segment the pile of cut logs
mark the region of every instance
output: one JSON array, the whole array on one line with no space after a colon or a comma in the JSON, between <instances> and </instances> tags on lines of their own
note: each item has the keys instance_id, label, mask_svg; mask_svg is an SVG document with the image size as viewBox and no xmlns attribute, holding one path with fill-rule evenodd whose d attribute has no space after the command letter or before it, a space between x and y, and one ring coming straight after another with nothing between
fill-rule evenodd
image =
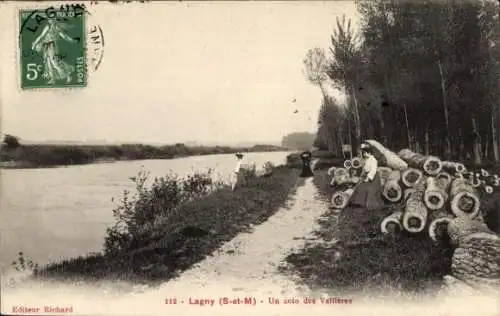
<instances>
[{"instance_id":1,"label":"pile of cut logs","mask_svg":"<svg viewBox=\"0 0 500 316\"><path fill-rule=\"evenodd\" d=\"M379 166L378 170L383 186L382 195L384 200L389 204L401 204L401 211L396 211L385 219L380 226L383 233L391 233L403 229L411 233L418 233L423 231L427 226L429 237L436 241L452 219L456 217L466 217L470 219L480 218L481 198L482 194L491 194L495 188L500 188L500 177L483 169L472 172L467 170L463 164L457 162L443 161L439 158L434 156L427 156L404 149L397 153L392 152L374 140L366 140L374 148L379 162L383 160L384 166ZM345 208L356 185L361 180L363 163L362 158L356 157L350 160L346 160L343 167L332 167L327 171L331 179L331 186L337 188L331 198L332 208L341 209Z\"/></svg>"},{"instance_id":2,"label":"pile of cut logs","mask_svg":"<svg viewBox=\"0 0 500 316\"><path fill-rule=\"evenodd\" d=\"M500 236L488 228L483 219L481 203L481 197L492 192L500 186L500 178L494 174L490 174L485 170L467 171L465 166L459 162L444 161L434 156L427 156L404 149L396 154L373 140L365 141L375 148L377 160L385 165L378 168L383 187L383 198L389 203L399 203L400 207L381 222L381 229L384 234L391 234L404 230L410 233L420 233L426 229L429 236L434 242L447 235L454 248L450 273L444 279L446 293L471 293L475 294L491 292L496 298L500 293ZM360 181L362 159L354 158L345 162L343 167L333 167L327 171L331 178L331 185L338 189L333 194L331 201L334 208L341 209L346 207L354 186ZM339 189L347 185L348 189Z\"/></svg>"}]
</instances>

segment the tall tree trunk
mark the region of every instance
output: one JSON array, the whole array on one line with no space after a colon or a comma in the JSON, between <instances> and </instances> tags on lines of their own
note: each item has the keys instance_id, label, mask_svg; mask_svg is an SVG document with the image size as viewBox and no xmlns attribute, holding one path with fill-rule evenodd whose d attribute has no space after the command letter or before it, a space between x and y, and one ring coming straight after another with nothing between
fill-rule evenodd
<instances>
[{"instance_id":1,"label":"tall tree trunk","mask_svg":"<svg viewBox=\"0 0 500 316\"><path fill-rule=\"evenodd\" d=\"M356 121L356 138L357 144L358 146L361 142L361 130L360 117L357 99L355 91L356 90L352 87L351 87L353 99L354 101Z\"/></svg>"},{"instance_id":2,"label":"tall tree trunk","mask_svg":"<svg viewBox=\"0 0 500 316\"><path fill-rule=\"evenodd\" d=\"M438 58L438 66L441 79L442 100L443 104L445 123L445 130L446 134L445 139L446 144L445 151L445 155L446 159L450 159L451 151L450 131L449 130L449 117L446 93L446 84L440 58Z\"/></svg>"},{"instance_id":3,"label":"tall tree trunk","mask_svg":"<svg viewBox=\"0 0 500 316\"><path fill-rule=\"evenodd\" d=\"M342 147L343 143L343 138L341 124L339 124L338 131L339 134L338 141L339 150L342 155L343 156L344 156Z\"/></svg>"},{"instance_id":4,"label":"tall tree trunk","mask_svg":"<svg viewBox=\"0 0 500 316\"><path fill-rule=\"evenodd\" d=\"M489 147L489 139L488 135L485 135L485 140L482 146L483 149L484 147L483 154L483 159L486 161L488 161Z\"/></svg>"},{"instance_id":5,"label":"tall tree trunk","mask_svg":"<svg viewBox=\"0 0 500 316\"><path fill-rule=\"evenodd\" d=\"M498 131L497 130L497 111L495 111L495 107L493 106L491 118L491 132L492 138L491 136L493 154L495 163L498 163L500 160L499 154L499 150L497 136Z\"/></svg>"},{"instance_id":6,"label":"tall tree trunk","mask_svg":"<svg viewBox=\"0 0 500 316\"><path fill-rule=\"evenodd\" d=\"M481 145L480 136L478 131L476 122L475 118L472 118L472 125L474 138L473 143L474 162L479 165L482 162L481 157Z\"/></svg>"},{"instance_id":7,"label":"tall tree trunk","mask_svg":"<svg viewBox=\"0 0 500 316\"><path fill-rule=\"evenodd\" d=\"M459 147L457 157L459 161L464 160L465 156L464 157L465 147L464 136L462 128L460 128L459 131Z\"/></svg>"},{"instance_id":8,"label":"tall tree trunk","mask_svg":"<svg viewBox=\"0 0 500 316\"><path fill-rule=\"evenodd\" d=\"M429 136L429 134L428 127L425 132L425 155L429 155L430 151Z\"/></svg>"},{"instance_id":9,"label":"tall tree trunk","mask_svg":"<svg viewBox=\"0 0 500 316\"><path fill-rule=\"evenodd\" d=\"M404 109L405 118L406 126L407 138L408 144L408 148L411 148L411 139L409 125L407 112L406 103L403 103Z\"/></svg>"}]
</instances>

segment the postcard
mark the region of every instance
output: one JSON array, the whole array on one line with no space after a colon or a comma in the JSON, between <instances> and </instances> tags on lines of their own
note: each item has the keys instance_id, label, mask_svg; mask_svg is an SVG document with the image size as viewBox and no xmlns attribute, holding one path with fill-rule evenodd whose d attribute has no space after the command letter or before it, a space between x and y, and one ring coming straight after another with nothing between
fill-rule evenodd
<instances>
[{"instance_id":1,"label":"postcard","mask_svg":"<svg viewBox=\"0 0 500 316\"><path fill-rule=\"evenodd\" d=\"M500 6L498 1L405 1L401 0L306 1L7 1L0 3L0 312L6 315L278 315L500 315Z\"/></svg>"}]
</instances>

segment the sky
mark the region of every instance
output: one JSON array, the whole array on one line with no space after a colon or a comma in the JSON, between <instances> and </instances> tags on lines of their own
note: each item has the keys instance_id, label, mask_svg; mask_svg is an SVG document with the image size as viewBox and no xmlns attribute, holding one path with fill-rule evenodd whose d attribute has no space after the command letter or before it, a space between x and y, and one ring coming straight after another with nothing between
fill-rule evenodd
<instances>
[{"instance_id":1,"label":"sky","mask_svg":"<svg viewBox=\"0 0 500 316\"><path fill-rule=\"evenodd\" d=\"M93 141L159 143L172 143L194 141L201 143L238 143L245 142L278 143L284 135L293 132L315 132L317 128L317 116L322 97L320 90L305 80L302 61L308 49L319 46L328 53L331 35L338 17L344 14L357 24L359 20L354 3L350 1L301 2L259 1L227 2L164 2L113 4L102 2L89 8L91 14L88 24L98 24L102 30L105 42L102 62L96 71L89 74L87 88L59 88L24 91L19 86L18 9L30 6L27 2L16 3L12 1L0 4L0 62L1 132L12 134L29 141Z\"/></svg>"}]
</instances>

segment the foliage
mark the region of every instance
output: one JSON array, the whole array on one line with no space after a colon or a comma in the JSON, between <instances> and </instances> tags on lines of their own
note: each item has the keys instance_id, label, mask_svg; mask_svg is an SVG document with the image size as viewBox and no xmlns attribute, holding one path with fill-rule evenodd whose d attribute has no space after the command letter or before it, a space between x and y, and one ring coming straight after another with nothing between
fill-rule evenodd
<instances>
[{"instance_id":1,"label":"foliage","mask_svg":"<svg viewBox=\"0 0 500 316\"><path fill-rule=\"evenodd\" d=\"M313 145L315 135L307 132L294 132L296 133L291 133L284 136L281 143L282 146L285 147L292 149L305 150L309 150Z\"/></svg>"},{"instance_id":2,"label":"foliage","mask_svg":"<svg viewBox=\"0 0 500 316\"><path fill-rule=\"evenodd\" d=\"M33 271L36 275L39 267L38 264L34 262L30 259L26 259L24 254L23 252L19 252L18 257L18 259L12 262L11 266L14 267L15 270L19 272L23 272L29 270Z\"/></svg>"},{"instance_id":3,"label":"foliage","mask_svg":"<svg viewBox=\"0 0 500 316\"><path fill-rule=\"evenodd\" d=\"M130 191L125 190L118 206L112 211L116 221L115 225L107 230L107 235L104 249L106 254L111 254L124 251L134 246L134 244L140 238L143 231L154 224L155 220L159 217L167 217L181 205L188 202L203 198L223 187L223 183L212 180L212 169L205 173L197 173L191 174L184 178L180 178L174 174L170 174L163 177L155 177L150 187L146 186L149 175L147 171L141 170L136 177L130 178L136 184L136 192L132 195Z\"/></svg>"},{"instance_id":4,"label":"foliage","mask_svg":"<svg viewBox=\"0 0 500 316\"><path fill-rule=\"evenodd\" d=\"M14 149L20 146L19 138L15 136L8 134L7 133L4 137L3 144L5 146L9 149Z\"/></svg>"},{"instance_id":5,"label":"foliage","mask_svg":"<svg viewBox=\"0 0 500 316\"><path fill-rule=\"evenodd\" d=\"M340 153L341 143L350 143L355 149L362 139L373 138L380 139L384 145L397 150L408 146L412 150L435 154L448 159L459 159L480 164L482 159L499 161L497 123L499 114L500 86L500 27L497 1L408 1L356 0L361 19L360 30L355 30L345 18L339 19L331 38L330 55L326 72L329 82L346 93L346 103L341 103L324 96L315 144L321 148ZM312 68L324 70L324 66ZM308 52L306 60L313 54Z\"/></svg>"}]
</instances>

